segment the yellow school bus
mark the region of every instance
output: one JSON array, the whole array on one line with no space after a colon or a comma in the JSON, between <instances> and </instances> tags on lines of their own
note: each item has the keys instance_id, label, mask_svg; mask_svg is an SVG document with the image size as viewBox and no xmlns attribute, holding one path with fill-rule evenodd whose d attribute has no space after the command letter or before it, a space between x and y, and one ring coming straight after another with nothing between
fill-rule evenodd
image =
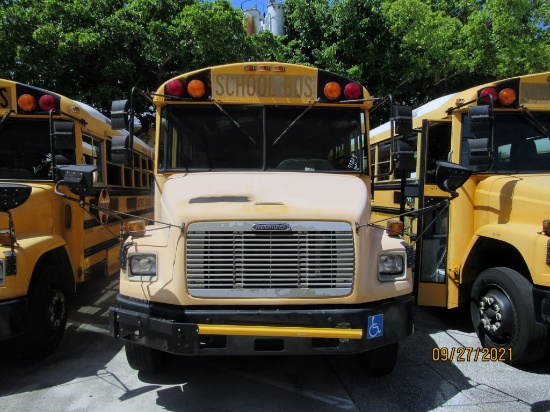
<instances>
[{"instance_id":1,"label":"yellow school bus","mask_svg":"<svg viewBox=\"0 0 550 412\"><path fill-rule=\"evenodd\" d=\"M474 328L484 348L497 357L511 363L524 363L540 359L550 346L550 72L501 80L444 96L416 109L413 114L413 133L393 134L389 123L372 130L370 138L373 159L374 195L371 202L375 219L400 216L406 229L405 233L415 247L415 294L417 304L455 308L462 304L469 305ZM470 169L472 174L451 204L447 204L448 194L442 191L435 175L437 161L452 161ZM408 168L397 167L394 160L403 156L413 160Z\"/></svg>"},{"instance_id":2,"label":"yellow school bus","mask_svg":"<svg viewBox=\"0 0 550 412\"><path fill-rule=\"evenodd\" d=\"M400 234L400 221L392 222L388 230L370 225L369 111L373 100L365 87L350 79L312 67L284 63L258 62L215 66L180 75L165 82L150 97L156 109L155 170L155 224L148 226L133 221L130 237L121 249L120 293L110 312L110 327L114 337L124 340L129 366L142 371L160 370L168 353L180 355L208 355L357 354L359 360L371 374L390 373L397 360L398 343L412 333L412 278L407 246ZM134 109L127 101L113 102L112 127L119 128L133 123L127 119ZM82 170L82 183L74 187L85 193L90 171Z\"/></svg>"},{"instance_id":3,"label":"yellow school bus","mask_svg":"<svg viewBox=\"0 0 550 412\"><path fill-rule=\"evenodd\" d=\"M76 284L98 275L104 276L118 274L120 221L108 211L112 208L131 214L126 219L153 217L152 173L153 165L153 149L135 137L132 163L124 167L112 162L111 153L112 138L128 139L128 132L111 130L109 120L93 108L64 96L14 81L0 80L0 341L11 341L27 355L41 357L50 354L57 346L62 338L67 318L67 299L75 292ZM55 194L58 167L69 164L82 164L95 165L96 170L93 176L93 189L86 198L87 202L99 206L100 210L80 206Z\"/></svg>"}]
</instances>

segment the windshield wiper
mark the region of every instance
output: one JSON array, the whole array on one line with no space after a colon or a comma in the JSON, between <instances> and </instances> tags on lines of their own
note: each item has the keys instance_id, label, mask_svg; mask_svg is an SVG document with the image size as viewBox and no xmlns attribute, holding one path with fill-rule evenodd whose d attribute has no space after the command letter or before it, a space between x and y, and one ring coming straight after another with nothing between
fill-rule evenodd
<instances>
[{"instance_id":1,"label":"windshield wiper","mask_svg":"<svg viewBox=\"0 0 550 412\"><path fill-rule=\"evenodd\" d=\"M528 110L523 104L518 107L522 108L523 112L526 116L525 119L541 133L550 139L550 133L546 127L533 115L533 113Z\"/></svg>"},{"instance_id":2,"label":"windshield wiper","mask_svg":"<svg viewBox=\"0 0 550 412\"><path fill-rule=\"evenodd\" d=\"M256 148L258 146L257 145L255 141L246 131L230 114L226 112L222 106L211 97L209 95L209 100L216 105L221 112L236 126L241 133L253 143Z\"/></svg>"},{"instance_id":3,"label":"windshield wiper","mask_svg":"<svg viewBox=\"0 0 550 412\"><path fill-rule=\"evenodd\" d=\"M0 121L0 127L6 122L9 116L13 113L15 113L15 110L11 109L9 110L8 110Z\"/></svg>"},{"instance_id":4,"label":"windshield wiper","mask_svg":"<svg viewBox=\"0 0 550 412\"><path fill-rule=\"evenodd\" d=\"M318 98L312 102L299 116L297 116L295 120L291 122L287 128L279 135L275 141L274 140L273 146L284 136L291 127L310 110L320 101L320 98Z\"/></svg>"}]
</instances>

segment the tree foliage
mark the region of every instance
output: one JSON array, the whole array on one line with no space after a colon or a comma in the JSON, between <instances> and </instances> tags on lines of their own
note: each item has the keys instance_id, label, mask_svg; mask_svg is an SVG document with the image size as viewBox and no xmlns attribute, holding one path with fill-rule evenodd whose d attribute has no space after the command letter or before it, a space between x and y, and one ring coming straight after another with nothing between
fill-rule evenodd
<instances>
[{"instance_id":1,"label":"tree foliage","mask_svg":"<svg viewBox=\"0 0 550 412\"><path fill-rule=\"evenodd\" d=\"M540 0L285 0L285 36L276 37L266 31L250 36L246 34L241 11L233 8L228 0L49 0L2 0L0 38L0 76L46 88L87 102L107 113L112 100L127 97L133 85L149 91L156 90L161 83L176 74L208 66L239 61L283 61L308 64L349 76L366 85L374 96L383 96L392 93L396 100L417 105L439 96L491 80L523 74L550 70L550 1Z\"/></svg>"}]
</instances>

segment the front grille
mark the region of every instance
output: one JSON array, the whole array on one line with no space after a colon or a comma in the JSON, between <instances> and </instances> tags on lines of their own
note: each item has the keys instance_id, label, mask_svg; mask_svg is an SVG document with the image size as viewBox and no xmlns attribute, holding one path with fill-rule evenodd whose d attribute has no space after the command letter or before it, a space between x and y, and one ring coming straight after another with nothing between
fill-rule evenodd
<instances>
[{"instance_id":1,"label":"front grille","mask_svg":"<svg viewBox=\"0 0 550 412\"><path fill-rule=\"evenodd\" d=\"M203 297L270 297L274 298L342 296L350 293L353 285L354 261L353 233L350 224L335 222L291 222L285 226L290 230L274 231L254 231L253 228L264 222L209 222L191 224L187 233L186 256L187 283L189 292L192 296Z\"/></svg>"}]
</instances>

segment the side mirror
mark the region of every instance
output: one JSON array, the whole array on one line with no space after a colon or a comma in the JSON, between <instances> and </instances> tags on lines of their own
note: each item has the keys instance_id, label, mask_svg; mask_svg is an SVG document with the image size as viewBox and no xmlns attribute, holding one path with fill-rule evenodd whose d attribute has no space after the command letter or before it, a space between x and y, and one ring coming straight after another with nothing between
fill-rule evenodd
<instances>
[{"instance_id":1,"label":"side mirror","mask_svg":"<svg viewBox=\"0 0 550 412\"><path fill-rule=\"evenodd\" d=\"M128 129L129 125L129 120L130 104L129 100L118 100L112 102L111 111L111 129L117 130Z\"/></svg>"},{"instance_id":2,"label":"side mirror","mask_svg":"<svg viewBox=\"0 0 550 412\"><path fill-rule=\"evenodd\" d=\"M493 118L490 105L481 105L479 106L475 106L469 107L468 111L469 125L470 132L474 133L487 131L491 130Z\"/></svg>"},{"instance_id":3,"label":"side mirror","mask_svg":"<svg viewBox=\"0 0 550 412\"><path fill-rule=\"evenodd\" d=\"M401 171L416 170L416 165L415 152L412 146L406 142L397 139L396 144L396 151L394 154L394 167L396 171Z\"/></svg>"},{"instance_id":4,"label":"side mirror","mask_svg":"<svg viewBox=\"0 0 550 412\"><path fill-rule=\"evenodd\" d=\"M27 185L15 184L0 184L0 212L6 212L19 206L26 202L30 196L32 191L32 187Z\"/></svg>"},{"instance_id":5,"label":"side mirror","mask_svg":"<svg viewBox=\"0 0 550 412\"><path fill-rule=\"evenodd\" d=\"M130 155L131 151L130 134L126 135L118 136L113 136L111 146L111 159L112 163L119 165L129 165L131 161Z\"/></svg>"},{"instance_id":6,"label":"side mirror","mask_svg":"<svg viewBox=\"0 0 550 412\"><path fill-rule=\"evenodd\" d=\"M57 171L59 178L59 184L65 185L74 195L83 196L89 193L93 184L93 172L97 170L97 167L92 165L72 165L68 166L58 166Z\"/></svg>"},{"instance_id":7,"label":"side mirror","mask_svg":"<svg viewBox=\"0 0 550 412\"><path fill-rule=\"evenodd\" d=\"M436 174L436 183L440 189L450 193L453 198L457 196L456 190L464 184L472 174L473 170L457 164L449 162L437 161Z\"/></svg>"},{"instance_id":8,"label":"side mirror","mask_svg":"<svg viewBox=\"0 0 550 412\"><path fill-rule=\"evenodd\" d=\"M399 135L406 135L412 133L412 107L408 106L394 106L394 114L393 118L395 127L395 133Z\"/></svg>"},{"instance_id":9,"label":"side mirror","mask_svg":"<svg viewBox=\"0 0 550 412\"><path fill-rule=\"evenodd\" d=\"M488 166L490 163L490 153L489 138L479 138L477 139L468 139L468 166Z\"/></svg>"},{"instance_id":10,"label":"side mirror","mask_svg":"<svg viewBox=\"0 0 550 412\"><path fill-rule=\"evenodd\" d=\"M75 127L74 122L60 121L55 121L53 124L52 136L54 148L56 151L69 150L76 150Z\"/></svg>"}]
</instances>

